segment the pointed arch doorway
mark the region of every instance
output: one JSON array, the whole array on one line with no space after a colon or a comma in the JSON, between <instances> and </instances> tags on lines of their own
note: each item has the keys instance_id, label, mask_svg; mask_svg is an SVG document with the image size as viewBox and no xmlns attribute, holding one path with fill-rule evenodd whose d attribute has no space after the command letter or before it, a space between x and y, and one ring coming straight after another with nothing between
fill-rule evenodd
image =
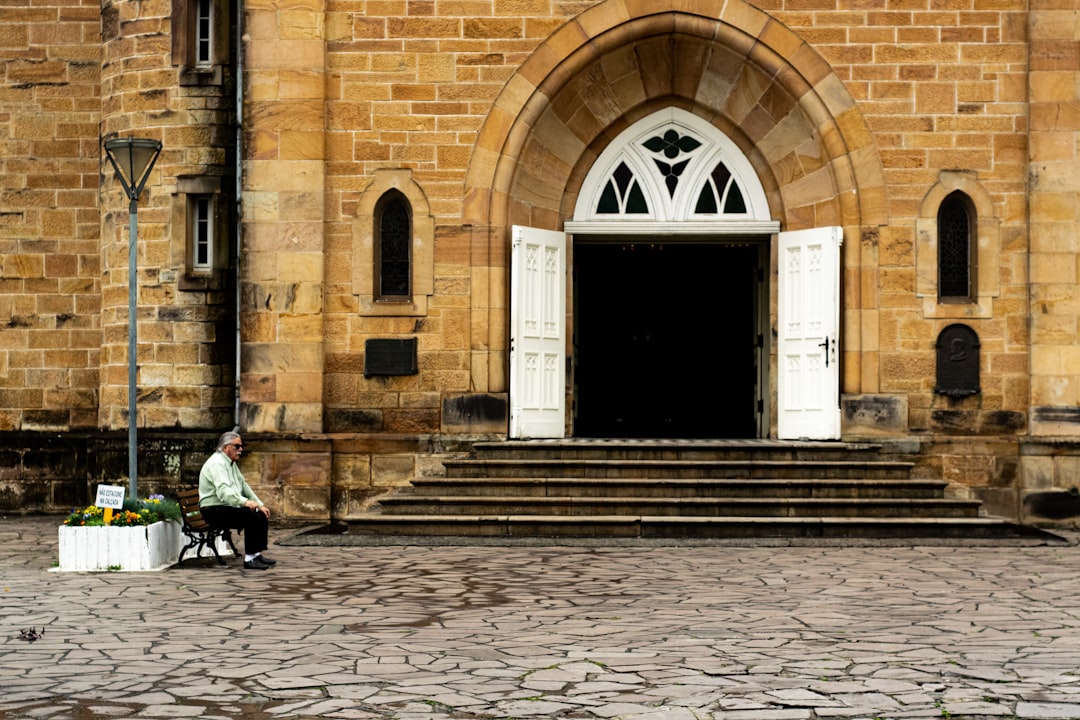
<instances>
[{"instance_id":1,"label":"pointed arch doorway","mask_svg":"<svg viewBox=\"0 0 1080 720\"><path fill-rule=\"evenodd\" d=\"M477 378L487 388L508 390L510 438L559 438L575 435L574 326L574 279L556 268L573 268L573 249L581 243L632 232L633 224L595 218L586 229L575 210L599 156L630 123L670 106L688 109L737 143L766 190L772 218L788 230L769 232L769 332L764 342L775 341L770 357L768 438L839 438L839 360L846 393L876 393L872 348L863 342L877 331L873 286L878 261L872 243L847 241L840 261L841 239L869 238L887 220L884 171L870 130L843 81L814 49L778 21L743 0L707 0L694 6L666 9L602 0L557 31L521 65L483 123L467 175L465 212L481 249L488 247L490 306L478 311L496 319L477 343L478 360L490 360ZM682 220L676 234L701 242L709 231L692 218ZM844 335L839 339L839 277L843 278ZM654 222L655 237L674 242L663 226ZM766 242L756 228L749 228L752 242ZM724 226L729 241L738 230L735 222Z\"/></svg>"},{"instance_id":2,"label":"pointed arch doorway","mask_svg":"<svg viewBox=\"0 0 1080 720\"><path fill-rule=\"evenodd\" d=\"M571 235L571 424L574 437L747 438L767 436L769 424L769 247L779 225L769 217L765 193L748 160L730 139L706 121L674 106L649 115L623 131L600 155L586 177L568 231Z\"/></svg>"},{"instance_id":3,"label":"pointed arch doorway","mask_svg":"<svg viewBox=\"0 0 1080 720\"><path fill-rule=\"evenodd\" d=\"M828 227L780 233L778 222L768 218L765 195L747 158L715 127L685 111L670 107L630 126L601 154L588 173L566 233L514 225L511 247L510 379L510 437L582 437L730 438L771 436L771 398L777 401L777 438L833 439L839 437L839 278L841 227ZM770 379L772 327L776 327L775 380ZM776 276L776 303L768 283ZM565 383L567 365L572 370L571 383ZM567 285L572 303L566 313Z\"/></svg>"}]
</instances>

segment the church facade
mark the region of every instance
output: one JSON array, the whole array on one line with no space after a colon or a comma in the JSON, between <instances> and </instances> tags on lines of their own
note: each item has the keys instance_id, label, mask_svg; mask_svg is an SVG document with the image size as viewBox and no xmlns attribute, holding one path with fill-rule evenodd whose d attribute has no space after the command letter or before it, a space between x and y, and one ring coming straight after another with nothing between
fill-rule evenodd
<instances>
[{"instance_id":1,"label":"church facade","mask_svg":"<svg viewBox=\"0 0 1080 720\"><path fill-rule=\"evenodd\" d=\"M107 473L127 417L127 202L101 150L105 140L132 135L160 140L164 147L140 201L138 217L138 418L149 481L163 487L185 482L210 436L238 424L252 450L245 469L261 495L293 519L346 519L480 438L689 438L874 441L910 451L923 475L947 479L954 493L982 500L989 512L1024 522L1070 521L1080 452L1080 373L1077 222L1080 212L1080 11L1053 0L664 0L476 0L106 1L100 7L55 1L3 12L0 119L7 128L0 210L0 436L4 506L59 509Z\"/></svg>"}]
</instances>

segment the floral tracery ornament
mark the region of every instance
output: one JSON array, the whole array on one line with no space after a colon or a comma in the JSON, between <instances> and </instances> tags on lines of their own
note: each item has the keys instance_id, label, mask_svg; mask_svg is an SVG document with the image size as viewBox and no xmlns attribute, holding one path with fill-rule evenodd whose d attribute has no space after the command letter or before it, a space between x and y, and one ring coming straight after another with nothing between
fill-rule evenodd
<instances>
[{"instance_id":1,"label":"floral tracery ornament","mask_svg":"<svg viewBox=\"0 0 1080 720\"><path fill-rule=\"evenodd\" d=\"M644 141L643 146L653 153L653 161L662 175L670 196L673 197L681 175L690 161L687 159L672 163L664 160L675 160L681 154L689 154L703 145L701 142L687 134L682 135L673 128L669 128L661 135L653 136ZM663 156L663 160L656 156Z\"/></svg>"},{"instance_id":2,"label":"floral tracery ornament","mask_svg":"<svg viewBox=\"0 0 1080 720\"><path fill-rule=\"evenodd\" d=\"M674 129L667 129L662 136L654 136L643 143L648 149L655 153L661 153L669 159L675 159L682 152L689 153L701 146L701 142L688 135L681 135Z\"/></svg>"},{"instance_id":3,"label":"floral tracery ornament","mask_svg":"<svg viewBox=\"0 0 1080 720\"><path fill-rule=\"evenodd\" d=\"M657 172L657 181L662 181L670 200L674 200L680 181L689 166L702 160L698 151L707 152L707 145L692 135L670 127L639 142L643 156L652 160ZM602 215L650 214L650 203L642 187L642 181L625 160L618 163L607 179L594 211ZM717 161L711 172L697 182L698 188L693 209L697 215L742 214L747 212L745 201L735 178L723 161Z\"/></svg>"}]
</instances>

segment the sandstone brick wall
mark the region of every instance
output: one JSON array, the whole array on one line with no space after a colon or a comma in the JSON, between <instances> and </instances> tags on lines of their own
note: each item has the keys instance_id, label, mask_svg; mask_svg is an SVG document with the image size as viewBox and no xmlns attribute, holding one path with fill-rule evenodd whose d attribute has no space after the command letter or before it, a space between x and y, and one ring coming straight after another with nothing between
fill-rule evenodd
<instances>
[{"instance_id":1,"label":"sandstone brick wall","mask_svg":"<svg viewBox=\"0 0 1080 720\"><path fill-rule=\"evenodd\" d=\"M53 430L127 427L127 291L128 203L102 157L102 136L136 135L161 139L166 148L140 202L139 224L140 406L142 427L222 427L233 423L234 312L228 286L215 293L178 291L184 263L184 226L175 219L177 177L198 174L231 175L225 151L233 143L229 123L233 101L227 89L181 88L169 52L170 2L84 4L73 1L0 8L0 124L3 130L0 193L0 430Z\"/></svg>"},{"instance_id":2,"label":"sandstone brick wall","mask_svg":"<svg viewBox=\"0 0 1080 720\"><path fill-rule=\"evenodd\" d=\"M329 408L360 408L349 429L394 432L437 432L442 428L441 405L447 394L507 391L505 356L506 272L501 229L462 227L465 180L479 129L510 76L543 39L589 3L569 5L533 0L504 2L373 2L359 15L348 2L327 3L329 158L328 167L327 380L325 402ZM424 192L436 224L433 292L422 317L363 316L346 280L352 276L354 223L369 221L356 215L377 169L407 167ZM420 375L406 378L363 378L361 353L366 339L402 333L420 337Z\"/></svg>"},{"instance_id":3,"label":"sandstone brick wall","mask_svg":"<svg viewBox=\"0 0 1080 720\"><path fill-rule=\"evenodd\" d=\"M505 390L504 370L491 328L502 324L506 305L499 229L463 227L466 177L479 130L507 82L558 27L593 4L531 0L443 3L385 0L357 8L331 0L298 4L284 16L255 2L249 5L244 274L247 420L257 429L322 429L322 404L367 410L363 430L435 431L442 393ZM968 0L943 6L921 1L885 8L879 3L756 2L828 61L870 127L887 183L887 224L860 238L861 269L847 280L858 284L857 315L861 347L845 378L845 392L907 394L914 430L947 429L958 411L971 431L986 427L980 412L1025 411L1031 390L1027 342L1027 26L1033 27L1033 154L1040 174L1069 189L1072 128L1055 108L1074 99L1062 87L1071 74L1067 10L1005 1L988 6ZM103 135L139 133L162 139L166 147L140 205L140 359L147 426L210 425L226 422L231 364L219 351L229 324L228 295L177 290L176 177L201 173L227 174L229 135L205 129L224 126L227 100L206 90L180 88L169 50L169 3L107 3L104 9L40 5L5 25L5 119L11 140L5 154L2 295L7 325L0 357L3 421L9 427L124 426L126 409L126 202L110 177L96 196L100 121ZM436 225L433 292L421 317L360 317L350 284L357 206L379 168L408 168L424 192ZM989 196L1000 243L995 286L975 312L934 309L916 294L916 226L921 204L944 169L966 171ZM1073 405L1066 340L1076 318L1053 298L1076 274L1060 256L1073 250L1062 233L1073 217L1061 192L1038 194L1032 204L1040 239L1033 247L1033 277L1048 296L1035 327L1035 404ZM978 401L949 401L933 395L933 339L946 323L969 321L983 340L984 393ZM412 332L421 338L421 377L401 380L363 379L357 371L365 338Z\"/></svg>"},{"instance_id":4,"label":"sandstone brick wall","mask_svg":"<svg viewBox=\"0 0 1080 720\"><path fill-rule=\"evenodd\" d=\"M62 1L0 7L0 290L0 430L92 427L96 423L101 339L97 138L100 109L100 9L95 5Z\"/></svg>"},{"instance_id":5,"label":"sandstone brick wall","mask_svg":"<svg viewBox=\"0 0 1080 720\"><path fill-rule=\"evenodd\" d=\"M877 259L877 273L862 281L861 302L871 345L863 353L859 392L907 393L912 431L975 432L987 430L986 414L1003 409L1024 413L1027 393L1026 274L1026 125L1027 20L1024 2L948 3L913 2L884 7L879 3L838 4L837 11L777 13L794 31L810 40L845 82L873 132L886 177L888 224L863 242ZM1000 223L1000 263L978 269L986 299L976 307L939 305L916 285L916 222L922 214L922 201L951 169L971 173L972 185L961 188L972 197L984 190L991 198L978 223ZM935 381L935 339L946 324L965 322L978 332L982 345L982 396L959 401L932 394ZM940 412L963 414L957 426L941 419Z\"/></svg>"},{"instance_id":6,"label":"sandstone brick wall","mask_svg":"<svg viewBox=\"0 0 1080 720\"><path fill-rule=\"evenodd\" d=\"M1076 347L1080 326L1080 302L1077 298L1078 250L1077 232L1080 190L1080 166L1077 161L1079 121L1077 80L1080 76L1080 44L1076 40L1080 22L1074 3L1037 0L1031 3L1030 40L1030 193L1028 210L1031 233L1029 266L1030 270L1031 430L1035 436L1052 436L1043 446L1033 441L1020 459L1023 508L1021 519L1028 522L1046 522L1049 508L1060 502L1068 508L1072 498L1068 494L1054 495L1054 490L1075 492L1077 485L1077 426L1080 403L1080 356ZM1075 525L1076 519L1066 512L1067 522Z\"/></svg>"},{"instance_id":7,"label":"sandstone brick wall","mask_svg":"<svg viewBox=\"0 0 1080 720\"><path fill-rule=\"evenodd\" d=\"M849 343L844 392L907 395L913 431L1014 432L1024 427L1029 387L1027 329L1027 4L1018 0L984 4L969 0L942 5L922 0L898 4L833 2L752 2L781 22L825 59L856 103L871 132L886 182L884 224L847 239ZM362 15L346 2L326 5L328 134L327 151L327 324L334 328L325 351L344 372L328 374L326 403L367 407L379 417L411 400L434 408L436 396L423 391L504 389L502 365L481 373L434 376L433 361L452 370L475 369L475 353L491 347L485 324L498 317L506 288L502 278L482 287L475 280L497 270L485 257L490 235L461 225L467 169L482 160L473 150L479 128L508 81L532 53L565 51L546 39L569 18L596 3L506 2L432 3L399 1L368 3ZM338 277L350 266L349 242L355 209L376 168L408 167L429 198L441 239L436 246L437 293L428 316L410 331L421 336L425 377L414 381L363 380L351 365L365 338L403 331L413 321L354 318L355 301ZM990 198L981 222L994 226L1000 246L982 272L980 303L974 308L940 306L917 292L916 226L924 199L951 169L970 176L968 191ZM969 322L982 339L982 395L975 399L952 401L934 394L934 342L941 329L953 322ZM469 319L454 323L467 332L451 336L439 328L465 308L444 306L458 293L473 294ZM434 416L411 429L437 429Z\"/></svg>"},{"instance_id":8,"label":"sandstone brick wall","mask_svg":"<svg viewBox=\"0 0 1080 720\"><path fill-rule=\"evenodd\" d=\"M140 427L218 430L231 429L234 423L235 347L235 287L224 272L219 283L203 287L186 284L186 218L182 182L188 178L218 178L224 191L221 201L228 213L231 193L234 102L230 67L225 67L219 84L181 84L182 70L172 53L170 1L149 2L109 2L102 5L101 138L136 136L161 140L163 148L140 199L138 210L138 423ZM106 162L100 192L102 314L100 428L127 428L128 252L129 224L128 201ZM87 150L96 163L101 140ZM227 236L217 241L232 244Z\"/></svg>"},{"instance_id":9,"label":"sandstone brick wall","mask_svg":"<svg viewBox=\"0 0 1080 720\"><path fill-rule=\"evenodd\" d=\"M238 301L242 335L241 424L257 433L388 433L414 437L441 432L447 396L507 392L507 225L513 221L558 226L582 169L568 166L559 141L591 124L598 143L633 106L639 86L662 78L666 90L644 88L641 106L679 95L702 77L667 59L712 60L707 72L735 87L719 118L769 152L794 137L784 109L809 96L835 117L805 123L820 147L785 156L764 181L789 226L828 222L845 224L845 394L902 398L910 433L954 436L1075 435L1080 413L1077 283L1077 24L1076 9L1062 0L782 0L557 2L550 0L367 0L297 0L286 7L260 0L245 3L244 157L239 286L184 287L184 178L210 176L233 182L231 69L217 85L185 85L172 55L171 1L149 0L85 6L70 1L0 9L0 164L0 430L120 429L127 425L127 202L101 157L101 138L133 134L161 139L165 148L139 205L140 426L221 429L233 425L234 329ZM424 279L407 311L370 307L355 287L378 172L395 170L430 224ZM979 212L978 298L967 305L940 305L934 292L933 199L956 187L974 199ZM934 393L935 338L955 321L969 324L981 338L981 395L955 400ZM421 371L417 376L364 378L363 353L366 339L417 336ZM348 486L367 483L378 448L363 448L340 466L280 460L319 498L332 474ZM966 461L974 452L950 441L938 452L949 475L991 485L1013 472ZM738 53L709 55L704 27L722 14ZM633 35L659 28L648 16L679 12L678 44ZM726 64L744 56L775 70L735 83ZM806 181L837 176L881 179L854 190ZM309 515L311 501L299 494L290 501Z\"/></svg>"},{"instance_id":10,"label":"sandstone brick wall","mask_svg":"<svg viewBox=\"0 0 1080 720\"><path fill-rule=\"evenodd\" d=\"M1080 76L1080 46L1076 39L1080 24L1074 3L1039 0L1032 2L1030 89L1030 213L1031 241L1030 247L1031 315L1030 321L1032 430L1037 434L1077 436L1080 402L1080 350L1077 345L1080 328L1080 300L1077 295L1080 205L1080 166L1077 161L1079 121L1077 80Z\"/></svg>"},{"instance_id":11,"label":"sandstone brick wall","mask_svg":"<svg viewBox=\"0 0 1080 720\"><path fill-rule=\"evenodd\" d=\"M322 0L306 0L283 10L272 2L245 2L245 113L241 280L243 321L241 369L242 425L254 431L322 431L324 346L324 280L327 246L325 239L325 191L329 189L325 148L328 144L324 98L327 88L324 30L325 14Z\"/></svg>"}]
</instances>

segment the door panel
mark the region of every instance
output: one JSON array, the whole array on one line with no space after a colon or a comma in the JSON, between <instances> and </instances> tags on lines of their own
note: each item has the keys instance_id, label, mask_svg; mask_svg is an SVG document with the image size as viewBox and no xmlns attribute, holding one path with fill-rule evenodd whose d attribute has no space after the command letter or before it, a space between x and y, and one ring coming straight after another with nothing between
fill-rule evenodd
<instances>
[{"instance_id":1,"label":"door panel","mask_svg":"<svg viewBox=\"0 0 1080 720\"><path fill-rule=\"evenodd\" d=\"M839 226L779 233L778 281L778 436L782 439L836 439L840 437L838 339L839 317L839 273L842 230Z\"/></svg>"},{"instance_id":2,"label":"door panel","mask_svg":"<svg viewBox=\"0 0 1080 720\"><path fill-rule=\"evenodd\" d=\"M510 438L560 438L565 436L565 357L566 237L564 233L518 226L512 227L510 334L510 395L511 401Z\"/></svg>"}]
</instances>

